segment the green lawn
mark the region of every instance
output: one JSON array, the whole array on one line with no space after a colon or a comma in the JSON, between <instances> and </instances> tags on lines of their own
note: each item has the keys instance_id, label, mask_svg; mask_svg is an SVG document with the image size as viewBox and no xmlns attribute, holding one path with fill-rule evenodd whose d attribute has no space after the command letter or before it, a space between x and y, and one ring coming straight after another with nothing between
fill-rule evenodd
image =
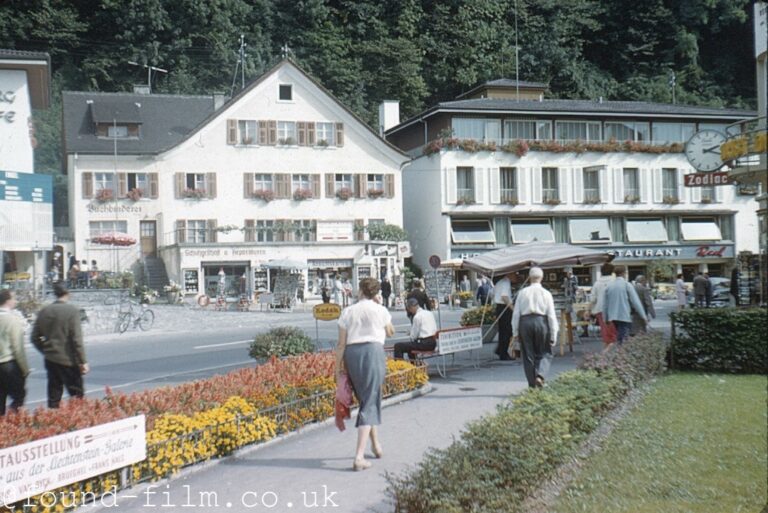
<instances>
[{"instance_id":1,"label":"green lawn","mask_svg":"<svg viewBox=\"0 0 768 513\"><path fill-rule=\"evenodd\" d=\"M768 501L768 427L768 377L680 373L660 378L636 409L621 421L600 450L593 455L555 504L552 513L594 512L627 513L759 513Z\"/></svg>"}]
</instances>

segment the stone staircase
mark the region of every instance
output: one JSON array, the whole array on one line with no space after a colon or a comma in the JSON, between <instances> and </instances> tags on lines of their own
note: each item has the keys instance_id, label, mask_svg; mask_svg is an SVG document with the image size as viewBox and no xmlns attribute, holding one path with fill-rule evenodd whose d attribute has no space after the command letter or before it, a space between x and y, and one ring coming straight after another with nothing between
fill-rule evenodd
<instances>
[{"instance_id":1,"label":"stone staircase","mask_svg":"<svg viewBox=\"0 0 768 513\"><path fill-rule=\"evenodd\" d=\"M164 286L169 284L168 276L164 262L161 258L155 257L144 257L143 282L148 287L157 291L162 295Z\"/></svg>"}]
</instances>

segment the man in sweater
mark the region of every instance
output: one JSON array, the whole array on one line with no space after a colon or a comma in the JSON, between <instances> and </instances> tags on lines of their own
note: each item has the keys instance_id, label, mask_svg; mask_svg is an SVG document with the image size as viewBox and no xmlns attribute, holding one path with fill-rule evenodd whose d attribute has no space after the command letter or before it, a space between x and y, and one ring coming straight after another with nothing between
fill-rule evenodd
<instances>
[{"instance_id":1,"label":"man in sweater","mask_svg":"<svg viewBox=\"0 0 768 513\"><path fill-rule=\"evenodd\" d=\"M627 282L625 278L626 269L622 266L618 266L614 268L616 279L606 287L603 308L603 316L606 322L611 322L616 326L617 341L620 346L629 336L632 325L632 310L635 312L644 326L648 323L647 315L634 286Z\"/></svg>"},{"instance_id":2,"label":"man in sweater","mask_svg":"<svg viewBox=\"0 0 768 513\"><path fill-rule=\"evenodd\" d=\"M25 386L26 377L29 373L23 342L25 323L23 318L14 311L16 304L15 296L12 291L5 289L0 291L0 416L5 415L7 396L11 398L11 410L18 410L23 404L26 395Z\"/></svg>"},{"instance_id":3,"label":"man in sweater","mask_svg":"<svg viewBox=\"0 0 768 513\"><path fill-rule=\"evenodd\" d=\"M90 370L86 360L78 308L68 303L70 297L67 289L61 284L55 284L54 290L57 300L43 309L39 314L32 333L32 343L44 356L48 379L48 407L59 408L64 386L71 397L84 397L83 376Z\"/></svg>"}]
</instances>

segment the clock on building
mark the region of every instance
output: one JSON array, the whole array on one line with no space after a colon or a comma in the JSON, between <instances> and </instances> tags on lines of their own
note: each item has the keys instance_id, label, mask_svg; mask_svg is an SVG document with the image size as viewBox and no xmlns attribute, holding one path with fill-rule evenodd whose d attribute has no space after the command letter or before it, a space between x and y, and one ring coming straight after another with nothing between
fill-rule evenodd
<instances>
[{"instance_id":1,"label":"clock on building","mask_svg":"<svg viewBox=\"0 0 768 513\"><path fill-rule=\"evenodd\" d=\"M723 162L721 158L720 149L721 145L725 142L726 138L721 132L711 129L705 129L697 132L688 140L685 146L685 154L690 164L697 170L703 172L710 172L715 171L723 166Z\"/></svg>"}]
</instances>

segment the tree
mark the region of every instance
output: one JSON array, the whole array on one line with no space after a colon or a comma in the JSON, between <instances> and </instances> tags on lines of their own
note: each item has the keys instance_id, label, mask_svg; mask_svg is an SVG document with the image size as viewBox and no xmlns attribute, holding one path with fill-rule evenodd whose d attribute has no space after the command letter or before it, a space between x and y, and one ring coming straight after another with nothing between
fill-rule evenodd
<instances>
[{"instance_id":1,"label":"tree","mask_svg":"<svg viewBox=\"0 0 768 513\"><path fill-rule=\"evenodd\" d=\"M402 228L396 225L390 224L369 224L366 229L368 230L370 240L380 241L397 242L408 240L408 233Z\"/></svg>"}]
</instances>

